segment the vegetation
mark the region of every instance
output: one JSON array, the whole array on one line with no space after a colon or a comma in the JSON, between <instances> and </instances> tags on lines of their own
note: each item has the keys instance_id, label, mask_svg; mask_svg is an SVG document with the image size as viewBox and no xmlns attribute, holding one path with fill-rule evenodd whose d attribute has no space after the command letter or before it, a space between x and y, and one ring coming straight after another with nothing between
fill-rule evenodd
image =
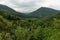
<instances>
[{"instance_id":1,"label":"vegetation","mask_svg":"<svg viewBox=\"0 0 60 40\"><path fill-rule=\"evenodd\" d=\"M38 18L42 17L54 14L60 11L56 10L50 8L44 7L42 7L33 12L28 15L32 17L38 17L36 18L40 17Z\"/></svg>"},{"instance_id":2,"label":"vegetation","mask_svg":"<svg viewBox=\"0 0 60 40\"><path fill-rule=\"evenodd\" d=\"M9 12L8 12L5 10L0 10L0 40L60 40L60 13L53 14L53 15L42 18L30 18L22 19L21 17L14 15Z\"/></svg>"},{"instance_id":3,"label":"vegetation","mask_svg":"<svg viewBox=\"0 0 60 40\"><path fill-rule=\"evenodd\" d=\"M43 17L54 14L58 12L60 12L59 10L51 9L53 8L42 7L38 9L37 10L27 14L25 13L26 14L19 12L18 12L9 7L5 5L0 4L0 9L6 10L6 11L10 12L10 14L16 15L24 19L25 18L38 18Z\"/></svg>"}]
</instances>

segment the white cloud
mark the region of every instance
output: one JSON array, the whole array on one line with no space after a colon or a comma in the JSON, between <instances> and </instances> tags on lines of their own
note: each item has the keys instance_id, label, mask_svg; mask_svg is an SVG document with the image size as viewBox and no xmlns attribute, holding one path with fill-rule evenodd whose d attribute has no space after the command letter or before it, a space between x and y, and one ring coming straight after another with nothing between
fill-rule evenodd
<instances>
[{"instance_id":1,"label":"white cloud","mask_svg":"<svg viewBox=\"0 0 60 40\"><path fill-rule=\"evenodd\" d=\"M60 0L0 0L0 4L3 4L8 6L16 10L16 11L25 12L31 12L43 6L44 7L48 7L60 10Z\"/></svg>"},{"instance_id":2,"label":"white cloud","mask_svg":"<svg viewBox=\"0 0 60 40\"><path fill-rule=\"evenodd\" d=\"M42 4L41 2L41 6L45 7L49 7L55 9L60 10L60 0L45 0Z\"/></svg>"}]
</instances>

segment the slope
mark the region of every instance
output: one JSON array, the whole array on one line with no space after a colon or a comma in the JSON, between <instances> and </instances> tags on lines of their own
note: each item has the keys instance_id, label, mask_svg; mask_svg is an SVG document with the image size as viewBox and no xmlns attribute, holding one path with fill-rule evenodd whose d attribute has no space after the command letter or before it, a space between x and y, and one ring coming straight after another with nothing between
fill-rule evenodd
<instances>
[{"instance_id":1,"label":"slope","mask_svg":"<svg viewBox=\"0 0 60 40\"><path fill-rule=\"evenodd\" d=\"M45 7L42 7L33 12L29 14L31 17L42 17L47 16L53 14L60 11L49 8Z\"/></svg>"},{"instance_id":2,"label":"slope","mask_svg":"<svg viewBox=\"0 0 60 40\"><path fill-rule=\"evenodd\" d=\"M6 10L7 11L13 14L13 15L17 15L23 18L27 16L23 13L18 12L9 7L5 5L0 4L0 9Z\"/></svg>"}]
</instances>

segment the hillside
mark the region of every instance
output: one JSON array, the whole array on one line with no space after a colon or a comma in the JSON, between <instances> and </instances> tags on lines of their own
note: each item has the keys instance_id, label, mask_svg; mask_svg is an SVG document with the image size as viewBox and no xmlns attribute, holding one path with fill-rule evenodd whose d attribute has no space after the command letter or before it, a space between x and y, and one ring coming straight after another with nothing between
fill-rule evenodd
<instances>
[{"instance_id":1,"label":"hillside","mask_svg":"<svg viewBox=\"0 0 60 40\"><path fill-rule=\"evenodd\" d=\"M42 17L46 16L59 12L59 11L54 9L45 7L42 7L33 12L29 14L31 17Z\"/></svg>"},{"instance_id":2,"label":"hillside","mask_svg":"<svg viewBox=\"0 0 60 40\"><path fill-rule=\"evenodd\" d=\"M60 12L57 10L45 7L42 7L31 13L26 15L26 14L19 12L16 11L9 7L5 5L0 4L0 9L6 10L7 11L13 14L14 15L16 15L22 18L36 18L37 17L38 18L47 16L55 13Z\"/></svg>"},{"instance_id":3,"label":"hillside","mask_svg":"<svg viewBox=\"0 0 60 40\"><path fill-rule=\"evenodd\" d=\"M27 16L23 13L21 13L16 11L9 7L5 5L0 4L0 11L2 9L7 11L13 14L14 15L21 16L19 17L25 18Z\"/></svg>"},{"instance_id":4,"label":"hillside","mask_svg":"<svg viewBox=\"0 0 60 40\"><path fill-rule=\"evenodd\" d=\"M14 15L9 12L5 10L0 10L0 40L60 40L60 13L58 13L48 16L41 18L43 19L39 18L29 18L31 19L27 18L23 20L21 19L22 18L16 15Z\"/></svg>"}]
</instances>

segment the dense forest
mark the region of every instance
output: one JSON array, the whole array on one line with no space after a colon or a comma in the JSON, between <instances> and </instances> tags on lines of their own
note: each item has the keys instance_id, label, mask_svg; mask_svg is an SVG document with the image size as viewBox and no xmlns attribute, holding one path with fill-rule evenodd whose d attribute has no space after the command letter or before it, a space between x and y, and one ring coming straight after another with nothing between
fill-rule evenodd
<instances>
[{"instance_id":1,"label":"dense forest","mask_svg":"<svg viewBox=\"0 0 60 40\"><path fill-rule=\"evenodd\" d=\"M40 18L28 18L22 19L20 16L14 15L11 13L5 10L0 10L0 40L60 40L60 13L56 13L52 15Z\"/></svg>"}]
</instances>

